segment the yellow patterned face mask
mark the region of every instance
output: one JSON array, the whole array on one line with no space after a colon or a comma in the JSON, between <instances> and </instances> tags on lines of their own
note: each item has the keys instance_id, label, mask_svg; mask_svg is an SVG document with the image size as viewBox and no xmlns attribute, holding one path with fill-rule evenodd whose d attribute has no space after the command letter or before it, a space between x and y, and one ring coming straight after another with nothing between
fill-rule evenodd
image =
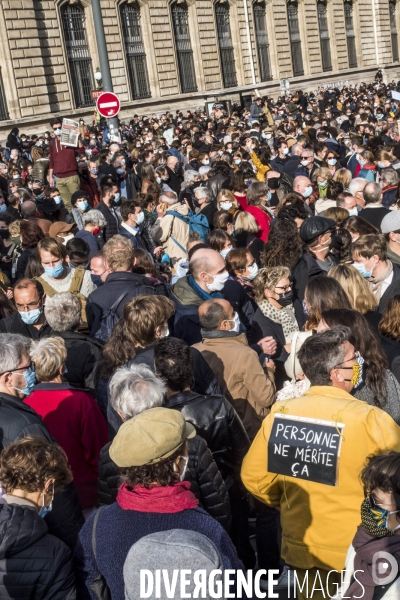
<instances>
[{"instance_id":1,"label":"yellow patterned face mask","mask_svg":"<svg viewBox=\"0 0 400 600\"><path fill-rule=\"evenodd\" d=\"M349 379L345 379L345 381L350 381L355 389L360 386L363 380L363 368L364 360L362 356L356 351L354 358L357 362L350 367L342 366L345 363L341 363L334 368L340 368L344 370L352 369L354 375Z\"/></svg>"},{"instance_id":2,"label":"yellow patterned face mask","mask_svg":"<svg viewBox=\"0 0 400 600\"><path fill-rule=\"evenodd\" d=\"M352 370L353 368L353 377L351 378L351 382L355 388L360 381L362 370L358 362L357 363L353 365Z\"/></svg>"}]
</instances>

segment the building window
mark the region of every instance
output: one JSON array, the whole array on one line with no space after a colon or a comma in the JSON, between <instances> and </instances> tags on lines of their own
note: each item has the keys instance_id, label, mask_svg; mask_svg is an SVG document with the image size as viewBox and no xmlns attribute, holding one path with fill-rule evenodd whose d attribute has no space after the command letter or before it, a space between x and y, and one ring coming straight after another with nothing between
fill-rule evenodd
<instances>
[{"instance_id":1,"label":"building window","mask_svg":"<svg viewBox=\"0 0 400 600\"><path fill-rule=\"evenodd\" d=\"M298 17L298 6L297 2L289 2L287 10L288 15L289 31L293 71L293 76L300 76L304 74L303 62L302 59L301 42Z\"/></svg>"},{"instance_id":2,"label":"building window","mask_svg":"<svg viewBox=\"0 0 400 600\"><path fill-rule=\"evenodd\" d=\"M6 99L3 82L0 72L0 121L6 120L10 119L8 111Z\"/></svg>"},{"instance_id":3,"label":"building window","mask_svg":"<svg viewBox=\"0 0 400 600\"><path fill-rule=\"evenodd\" d=\"M233 45L230 24L230 13L229 4L216 3L216 15L218 39L221 67L222 71L223 87L226 88L237 86L236 70Z\"/></svg>"},{"instance_id":4,"label":"building window","mask_svg":"<svg viewBox=\"0 0 400 600\"><path fill-rule=\"evenodd\" d=\"M356 42L354 30L353 19L353 6L351 2L344 2L345 23L346 29L346 34L348 53L348 60L350 68L357 67Z\"/></svg>"},{"instance_id":5,"label":"building window","mask_svg":"<svg viewBox=\"0 0 400 600\"><path fill-rule=\"evenodd\" d=\"M390 26L391 32L391 36L392 52L393 62L398 62L399 60L398 38L397 38L396 15L396 2L389 2Z\"/></svg>"},{"instance_id":6,"label":"building window","mask_svg":"<svg viewBox=\"0 0 400 600\"><path fill-rule=\"evenodd\" d=\"M122 4L120 10L127 63L131 95L133 99L140 99L147 98L151 96L149 85L146 57L143 44L140 21L140 8L138 4L134 3L132 4Z\"/></svg>"},{"instance_id":7,"label":"building window","mask_svg":"<svg viewBox=\"0 0 400 600\"><path fill-rule=\"evenodd\" d=\"M321 1L317 3L318 21L320 38L322 61L322 65L323 71L328 71L332 70L332 66L330 48L330 42L328 25L327 14L327 6L325 2Z\"/></svg>"},{"instance_id":8,"label":"building window","mask_svg":"<svg viewBox=\"0 0 400 600\"><path fill-rule=\"evenodd\" d=\"M269 46L266 25L266 11L265 4L260 4L258 3L254 5L254 18L256 37L257 49L258 53L259 73L260 81L267 81L272 79L269 51Z\"/></svg>"},{"instance_id":9,"label":"building window","mask_svg":"<svg viewBox=\"0 0 400 600\"><path fill-rule=\"evenodd\" d=\"M75 101L76 108L91 106L95 103L91 95L91 91L95 88L93 74L92 62L87 41L85 26L85 18L84 9L78 4L71 5L67 4L61 7L61 12L64 35Z\"/></svg>"},{"instance_id":10,"label":"building window","mask_svg":"<svg viewBox=\"0 0 400 600\"><path fill-rule=\"evenodd\" d=\"M181 93L196 92L197 88L192 49L190 37L189 24L188 8L186 4L172 4L172 15L177 55L181 89Z\"/></svg>"}]
</instances>

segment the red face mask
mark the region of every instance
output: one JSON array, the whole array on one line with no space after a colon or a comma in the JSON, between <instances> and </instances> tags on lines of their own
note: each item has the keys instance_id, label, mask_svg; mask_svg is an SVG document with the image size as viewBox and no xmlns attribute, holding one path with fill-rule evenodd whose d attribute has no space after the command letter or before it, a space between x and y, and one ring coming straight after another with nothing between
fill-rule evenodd
<instances>
[{"instance_id":1,"label":"red face mask","mask_svg":"<svg viewBox=\"0 0 400 600\"><path fill-rule=\"evenodd\" d=\"M93 235L97 235L100 231L100 227L95 227L93 230Z\"/></svg>"}]
</instances>

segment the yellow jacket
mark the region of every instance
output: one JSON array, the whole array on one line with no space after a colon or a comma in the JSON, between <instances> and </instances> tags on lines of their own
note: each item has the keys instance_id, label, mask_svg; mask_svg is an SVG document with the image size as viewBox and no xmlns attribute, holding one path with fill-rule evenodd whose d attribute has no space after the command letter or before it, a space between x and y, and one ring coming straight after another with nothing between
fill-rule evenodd
<instances>
[{"instance_id":1,"label":"yellow jacket","mask_svg":"<svg viewBox=\"0 0 400 600\"><path fill-rule=\"evenodd\" d=\"M265 182L265 176L266 172L270 170L270 166L262 164L256 153L252 152L249 153L249 154L252 161L254 165L257 169L256 177L258 181Z\"/></svg>"},{"instance_id":2,"label":"yellow jacket","mask_svg":"<svg viewBox=\"0 0 400 600\"><path fill-rule=\"evenodd\" d=\"M343 569L348 548L360 523L360 506L364 496L359 476L368 456L379 452L400 451L400 428L387 413L353 397L345 391L329 386L313 386L302 397L276 403L271 409L244 460L241 473L242 481L251 494L267 504L280 510L282 531L282 556L287 564L298 568ZM339 461L337 485L333 486L268 472L268 441L276 413L331 421L344 424Z\"/></svg>"}]
</instances>

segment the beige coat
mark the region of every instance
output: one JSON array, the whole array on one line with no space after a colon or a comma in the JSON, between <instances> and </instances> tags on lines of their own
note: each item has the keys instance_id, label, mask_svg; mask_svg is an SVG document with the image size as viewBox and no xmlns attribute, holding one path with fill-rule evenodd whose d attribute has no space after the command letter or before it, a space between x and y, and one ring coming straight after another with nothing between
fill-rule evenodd
<instances>
[{"instance_id":1,"label":"beige coat","mask_svg":"<svg viewBox=\"0 0 400 600\"><path fill-rule=\"evenodd\" d=\"M178 261L187 256L186 251L189 234L189 225L179 218L167 214L163 217L157 219L153 226L151 234L155 242L162 245L165 252L169 255L172 266ZM189 210L186 204L177 203L170 206L168 210L172 210L179 213L184 216L188 215ZM183 247L181 249L174 239Z\"/></svg>"},{"instance_id":2,"label":"beige coat","mask_svg":"<svg viewBox=\"0 0 400 600\"><path fill-rule=\"evenodd\" d=\"M234 407L242 421L250 439L254 438L258 431L264 418L269 414L274 398L275 391L274 378L272 371L262 368L257 353L248 346L245 333L234 337L204 338L202 342L193 346L200 351L214 373L225 396Z\"/></svg>"}]
</instances>

